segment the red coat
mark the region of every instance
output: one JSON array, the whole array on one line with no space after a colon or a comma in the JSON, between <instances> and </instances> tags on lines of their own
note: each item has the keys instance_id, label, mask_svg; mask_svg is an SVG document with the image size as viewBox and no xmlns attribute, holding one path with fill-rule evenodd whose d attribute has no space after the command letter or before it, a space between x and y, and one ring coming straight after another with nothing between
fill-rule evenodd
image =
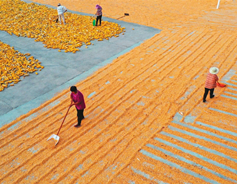
<instances>
[{"instance_id":1,"label":"red coat","mask_svg":"<svg viewBox=\"0 0 237 184\"><path fill-rule=\"evenodd\" d=\"M216 87L216 83L218 80L218 76L215 74L208 73L207 76L205 86L205 88L212 89Z\"/></svg>"},{"instance_id":2,"label":"red coat","mask_svg":"<svg viewBox=\"0 0 237 184\"><path fill-rule=\"evenodd\" d=\"M86 107L83 94L82 94L78 89L76 94L72 93L71 92L71 96L73 100L75 103L80 102L77 106L76 104L76 108L79 110L82 110L86 108Z\"/></svg>"}]
</instances>

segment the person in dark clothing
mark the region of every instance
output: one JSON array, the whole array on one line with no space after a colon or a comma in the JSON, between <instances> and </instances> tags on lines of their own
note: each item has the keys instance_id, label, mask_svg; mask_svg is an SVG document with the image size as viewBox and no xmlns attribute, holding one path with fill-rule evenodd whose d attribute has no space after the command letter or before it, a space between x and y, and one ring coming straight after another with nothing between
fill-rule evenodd
<instances>
[{"instance_id":1,"label":"person in dark clothing","mask_svg":"<svg viewBox=\"0 0 237 184\"><path fill-rule=\"evenodd\" d=\"M97 16L96 19L96 27L98 24L98 20L99 22L101 27L102 12L102 7L100 5L96 5L97 12L94 14Z\"/></svg>"},{"instance_id":2,"label":"person in dark clothing","mask_svg":"<svg viewBox=\"0 0 237 184\"><path fill-rule=\"evenodd\" d=\"M75 105L76 106L77 114L78 123L75 125L73 126L76 127L80 127L81 125L81 120L84 119L84 110L86 107L83 94L78 90L77 90L76 86L71 86L70 90L71 92L71 103L70 107L71 106Z\"/></svg>"}]
</instances>

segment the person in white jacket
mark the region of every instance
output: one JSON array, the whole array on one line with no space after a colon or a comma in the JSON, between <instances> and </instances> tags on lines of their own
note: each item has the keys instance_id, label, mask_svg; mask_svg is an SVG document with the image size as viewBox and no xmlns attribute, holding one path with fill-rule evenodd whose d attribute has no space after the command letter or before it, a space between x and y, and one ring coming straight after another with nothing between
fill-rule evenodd
<instances>
[{"instance_id":1,"label":"person in white jacket","mask_svg":"<svg viewBox=\"0 0 237 184\"><path fill-rule=\"evenodd\" d=\"M63 5L62 7L60 3L59 3L57 8L58 14L58 19L61 25L61 19L65 25L66 24L64 16L64 14L67 10Z\"/></svg>"}]
</instances>

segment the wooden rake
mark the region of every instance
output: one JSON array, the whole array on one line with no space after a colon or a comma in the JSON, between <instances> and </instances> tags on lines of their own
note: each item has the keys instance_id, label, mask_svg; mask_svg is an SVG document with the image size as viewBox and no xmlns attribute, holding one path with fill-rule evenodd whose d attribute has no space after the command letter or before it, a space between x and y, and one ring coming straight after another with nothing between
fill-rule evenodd
<instances>
[{"instance_id":1,"label":"wooden rake","mask_svg":"<svg viewBox=\"0 0 237 184\"><path fill-rule=\"evenodd\" d=\"M116 19L118 20L126 16L129 16L129 13L124 13L124 15Z\"/></svg>"},{"instance_id":2,"label":"wooden rake","mask_svg":"<svg viewBox=\"0 0 237 184\"><path fill-rule=\"evenodd\" d=\"M57 133L58 134L52 134L47 140L47 141L53 138L53 139L57 141L55 144L55 147L58 143L60 138L58 135L60 131L65 120L71 106L70 105L67 111L65 116L64 117L63 122L62 122L60 127Z\"/></svg>"}]
</instances>

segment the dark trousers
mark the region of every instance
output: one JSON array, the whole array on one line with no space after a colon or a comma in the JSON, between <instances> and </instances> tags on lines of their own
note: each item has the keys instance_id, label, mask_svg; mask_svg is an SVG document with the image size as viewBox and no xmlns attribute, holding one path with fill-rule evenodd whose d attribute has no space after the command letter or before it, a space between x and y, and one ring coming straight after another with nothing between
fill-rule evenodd
<instances>
[{"instance_id":1,"label":"dark trousers","mask_svg":"<svg viewBox=\"0 0 237 184\"><path fill-rule=\"evenodd\" d=\"M207 97L209 90L210 92L210 98L213 98L214 97L213 92L214 94L214 88L212 89L205 88L205 90L203 98L203 102L207 101L206 100L206 96Z\"/></svg>"},{"instance_id":2,"label":"dark trousers","mask_svg":"<svg viewBox=\"0 0 237 184\"><path fill-rule=\"evenodd\" d=\"M81 120L84 119L84 114L83 116L84 109L80 110L77 109L77 115L78 121L78 125L81 125Z\"/></svg>"},{"instance_id":3,"label":"dark trousers","mask_svg":"<svg viewBox=\"0 0 237 184\"><path fill-rule=\"evenodd\" d=\"M98 24L98 20L100 22L100 26L101 24L102 15L99 16L97 16L96 21L96 27Z\"/></svg>"}]
</instances>

